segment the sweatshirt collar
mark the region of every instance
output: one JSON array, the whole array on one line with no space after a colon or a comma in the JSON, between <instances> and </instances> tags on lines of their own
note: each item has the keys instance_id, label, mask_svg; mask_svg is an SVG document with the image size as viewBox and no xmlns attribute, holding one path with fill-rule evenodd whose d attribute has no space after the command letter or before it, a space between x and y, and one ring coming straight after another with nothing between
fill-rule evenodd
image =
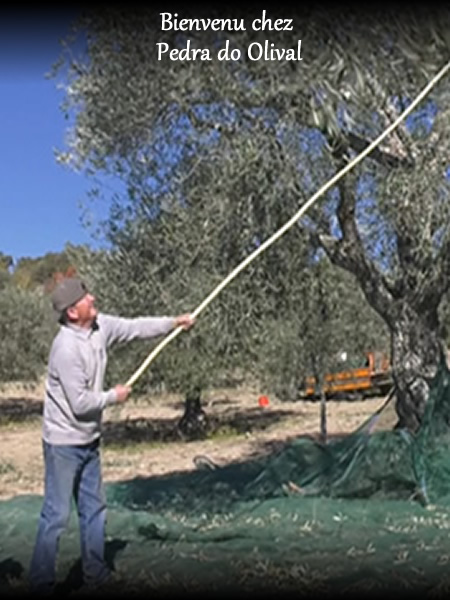
<instances>
[{"instance_id":1,"label":"sweatshirt collar","mask_svg":"<svg viewBox=\"0 0 450 600\"><path fill-rule=\"evenodd\" d=\"M65 326L72 331L79 337L84 339L88 339L93 333L95 331L99 329L99 326L97 320L95 320L92 325L89 329L81 327L73 323L66 323Z\"/></svg>"}]
</instances>

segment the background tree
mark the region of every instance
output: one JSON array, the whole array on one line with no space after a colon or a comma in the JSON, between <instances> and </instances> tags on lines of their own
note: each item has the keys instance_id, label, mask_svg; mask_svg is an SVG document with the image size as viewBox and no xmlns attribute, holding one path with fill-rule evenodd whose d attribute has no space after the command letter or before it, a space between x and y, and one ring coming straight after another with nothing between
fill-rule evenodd
<instances>
[{"instance_id":1,"label":"background tree","mask_svg":"<svg viewBox=\"0 0 450 600\"><path fill-rule=\"evenodd\" d=\"M141 209L153 218L161 211L163 198L191 206L194 198L204 209L213 197L230 200L239 219L230 220L228 245L239 235L241 253L274 231L287 214L362 148L383 130L449 57L449 10L427 7L398 12L383 7L362 13L340 7L325 13L307 8L296 11L292 32L256 31L249 26L253 17L262 17L259 9L245 13L246 31L162 31L159 12L138 12L128 15L113 10L86 16L79 26L86 33L88 61L68 54L68 83L65 110L76 112L71 146L59 159L93 171L116 174L127 183L129 202L117 209L108 231L114 240L122 227L141 226ZM386 144L348 176L312 210L302 224L315 243L323 247L333 263L351 272L368 302L389 327L400 424L414 430L420 423L429 387L443 350L438 308L449 286L450 250L447 162L449 154L449 81L437 85L426 106L388 138ZM156 60L155 43L166 42L173 48L185 48L188 38L193 47L208 48L213 58L226 41L243 53L240 61ZM246 51L253 44L276 43L277 47L295 48L302 37L303 61L251 60ZM292 235L259 263L268 283L283 262L266 263L284 247L296 254ZM196 15L183 8L183 17L224 17L211 9L195 9ZM287 16L273 8L269 16L274 19Z\"/></svg>"},{"instance_id":2,"label":"background tree","mask_svg":"<svg viewBox=\"0 0 450 600\"><path fill-rule=\"evenodd\" d=\"M346 272L333 266L327 257L323 256L302 272L302 287L296 285L289 293L289 306L282 312L283 318L265 324L263 345L265 349L259 365L262 384L266 390L276 393L278 397L288 399L296 398L300 390L305 387L305 378L313 375L316 381L316 392L321 401L321 434L324 441L327 435L326 412L326 395L323 391L324 377L329 373L364 365L366 352L370 350L388 351L389 343L388 329L379 316L367 303L361 291L354 283L353 277ZM347 358L344 362L341 357L344 353Z\"/></svg>"},{"instance_id":3,"label":"background tree","mask_svg":"<svg viewBox=\"0 0 450 600\"><path fill-rule=\"evenodd\" d=\"M13 265L13 258L9 255L3 254L5 253L0 252L0 290L2 290L10 283L11 277L11 269Z\"/></svg>"},{"instance_id":4,"label":"background tree","mask_svg":"<svg viewBox=\"0 0 450 600\"><path fill-rule=\"evenodd\" d=\"M74 276L74 270L69 261L66 251L59 253L48 253L41 257L31 258L20 258L15 265L11 256L0 253L0 381L19 381L34 382L43 376L52 338L58 327L51 308L50 295L58 276Z\"/></svg>"},{"instance_id":5,"label":"background tree","mask_svg":"<svg viewBox=\"0 0 450 600\"><path fill-rule=\"evenodd\" d=\"M44 375L46 363L52 338L56 331L56 321L51 310L48 298L41 293L35 291L23 290L15 285L11 284L0 290L0 381L5 382L17 381L22 382L35 382Z\"/></svg>"},{"instance_id":6,"label":"background tree","mask_svg":"<svg viewBox=\"0 0 450 600\"><path fill-rule=\"evenodd\" d=\"M20 258L14 268L12 275L12 279L13 283L22 289L27 289L31 290L39 287L47 289L51 289L55 273L59 272L64 273L70 272L71 265L66 251L60 252L49 252L42 256L33 258L27 257Z\"/></svg>"},{"instance_id":7,"label":"background tree","mask_svg":"<svg viewBox=\"0 0 450 600\"><path fill-rule=\"evenodd\" d=\"M14 262L12 256L5 254L2 252L0 252L0 270L5 271L9 271L12 267Z\"/></svg>"}]
</instances>

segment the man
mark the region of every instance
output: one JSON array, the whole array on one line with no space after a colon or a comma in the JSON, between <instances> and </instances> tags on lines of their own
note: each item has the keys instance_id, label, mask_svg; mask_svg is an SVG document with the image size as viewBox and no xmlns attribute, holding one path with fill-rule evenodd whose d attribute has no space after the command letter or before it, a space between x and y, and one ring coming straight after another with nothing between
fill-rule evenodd
<instances>
[{"instance_id":1,"label":"man","mask_svg":"<svg viewBox=\"0 0 450 600\"><path fill-rule=\"evenodd\" d=\"M194 319L188 314L171 317L144 317L129 319L98 313L94 297L78 278L67 278L58 284L52 295L53 306L59 317L60 329L53 342L49 358L43 417L43 447L45 471L45 483L44 498L30 570L31 589L44 593L52 590L55 583L55 568L59 539L69 520L72 495L75 501L79 520L82 564L84 581L88 586L97 587L109 578L110 573L104 559L104 539L106 508L102 482L99 449L102 413L106 406L126 402L132 388L120 384L108 390L102 390L107 358L107 349L115 342L126 342L136 338L150 338L165 334L177 326L187 329L193 325Z\"/></svg>"}]
</instances>

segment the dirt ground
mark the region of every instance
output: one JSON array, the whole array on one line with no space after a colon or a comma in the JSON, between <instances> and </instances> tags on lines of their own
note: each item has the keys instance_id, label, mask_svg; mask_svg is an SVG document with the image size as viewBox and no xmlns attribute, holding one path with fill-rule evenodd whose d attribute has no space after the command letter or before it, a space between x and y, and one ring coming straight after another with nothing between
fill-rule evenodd
<instances>
[{"instance_id":1,"label":"dirt ground","mask_svg":"<svg viewBox=\"0 0 450 600\"><path fill-rule=\"evenodd\" d=\"M207 439L192 441L184 439L177 429L177 424L183 413L183 398L173 395L133 398L120 408L112 407L105 410L102 455L104 481L109 482L196 469L194 458L204 455L219 465L242 460L276 450L293 437L301 435L318 436L320 424L320 403L312 401L283 402L269 397L269 406L261 407L258 401L260 394L255 388L212 390L203 400L203 406L208 418L210 434ZM23 494L43 494L43 466L41 444L42 385L32 389L11 386L0 389L0 500ZM357 401L329 400L327 404L327 429L329 438L351 432L359 426L383 404L385 398L372 398ZM395 421L394 406L388 406L377 428L390 428Z\"/></svg>"}]
</instances>

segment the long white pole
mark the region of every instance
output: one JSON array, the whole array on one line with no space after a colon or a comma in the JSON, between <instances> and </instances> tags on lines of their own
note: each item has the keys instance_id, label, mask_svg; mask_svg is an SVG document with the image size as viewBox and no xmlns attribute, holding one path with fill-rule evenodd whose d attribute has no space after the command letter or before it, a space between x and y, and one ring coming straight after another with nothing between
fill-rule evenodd
<instances>
[{"instance_id":1,"label":"long white pole","mask_svg":"<svg viewBox=\"0 0 450 600\"><path fill-rule=\"evenodd\" d=\"M239 273L294 225L298 220L314 203L320 197L378 146L416 107L447 72L450 68L450 62L448 62L432 79L423 89L414 100L385 131L381 134L365 149L336 174L317 191L282 227L266 240L246 258L214 289L192 313L192 317L197 317L212 301ZM149 365L156 357L183 329L178 327L162 340L147 357L141 365L133 374L126 383L127 386L132 386Z\"/></svg>"}]
</instances>

